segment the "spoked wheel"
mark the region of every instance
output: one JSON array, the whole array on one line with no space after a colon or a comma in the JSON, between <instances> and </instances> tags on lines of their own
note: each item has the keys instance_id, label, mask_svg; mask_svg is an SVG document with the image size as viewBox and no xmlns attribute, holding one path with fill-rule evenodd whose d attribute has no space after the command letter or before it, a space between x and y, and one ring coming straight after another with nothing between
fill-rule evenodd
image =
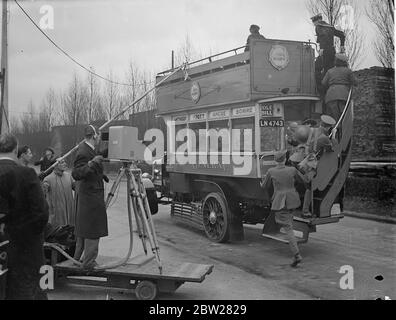
<instances>
[{"instance_id":1,"label":"spoked wheel","mask_svg":"<svg viewBox=\"0 0 396 320\"><path fill-rule=\"evenodd\" d=\"M206 234L209 238L211 240L215 242L225 242L229 240L229 228L230 230L229 222L230 222L227 203L223 196L218 193L209 193L204 200L203 209L203 223Z\"/></svg>"}]
</instances>

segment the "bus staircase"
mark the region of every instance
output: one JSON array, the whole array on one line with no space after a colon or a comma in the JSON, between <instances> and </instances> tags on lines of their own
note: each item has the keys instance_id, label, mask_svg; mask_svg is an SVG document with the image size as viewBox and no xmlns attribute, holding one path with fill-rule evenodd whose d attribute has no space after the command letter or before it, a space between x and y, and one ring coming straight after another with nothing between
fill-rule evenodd
<instances>
[{"instance_id":1,"label":"bus staircase","mask_svg":"<svg viewBox=\"0 0 396 320\"><path fill-rule=\"evenodd\" d=\"M343 112L335 127L335 129L330 136L333 140L333 152L324 153L318 162L316 175L311 183L311 206L313 218L302 218L302 210L295 210L293 220L293 228L298 243L307 243L310 232L316 232L316 226L337 222L345 216L338 209L334 210L333 204L341 202L339 197L342 196L343 190L348 174L351 161L352 151L353 109L352 90L350 90L348 99ZM268 217L265 221L262 236L285 243L289 242L285 233L275 220L275 213L271 211Z\"/></svg>"}]
</instances>

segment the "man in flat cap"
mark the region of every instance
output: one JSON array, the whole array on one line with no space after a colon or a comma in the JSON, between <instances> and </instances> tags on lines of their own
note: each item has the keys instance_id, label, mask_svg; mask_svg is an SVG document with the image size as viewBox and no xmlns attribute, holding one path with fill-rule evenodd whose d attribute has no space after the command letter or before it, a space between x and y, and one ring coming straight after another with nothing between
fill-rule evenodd
<instances>
[{"instance_id":1,"label":"man in flat cap","mask_svg":"<svg viewBox=\"0 0 396 320\"><path fill-rule=\"evenodd\" d=\"M321 49L323 54L323 62L324 74L330 69L334 66L335 49L334 46L334 37L339 37L341 44L341 52L345 52L345 35L343 31L338 30L333 26L324 21L321 14L319 14L311 18L311 19L315 27L317 38L317 43L319 43Z\"/></svg>"},{"instance_id":2,"label":"man in flat cap","mask_svg":"<svg viewBox=\"0 0 396 320\"><path fill-rule=\"evenodd\" d=\"M245 51L246 52L250 50L250 42L254 39L266 39L264 36L259 33L260 27L256 25L252 24L254 25L251 25L249 31L250 31L250 35L248 36L246 44Z\"/></svg>"},{"instance_id":3,"label":"man in flat cap","mask_svg":"<svg viewBox=\"0 0 396 320\"><path fill-rule=\"evenodd\" d=\"M285 165L286 159L286 150L274 152L274 159L277 164L276 167L269 169L265 178L260 184L263 189L270 190L272 185L274 192L272 198L272 203L271 210L275 212L275 222L284 228L289 241L289 245L293 255L292 267L296 267L302 260L293 230L293 211L301 206L301 204L299 195L295 188L296 179L304 184L306 178L294 167L289 167Z\"/></svg>"},{"instance_id":4,"label":"man in flat cap","mask_svg":"<svg viewBox=\"0 0 396 320\"><path fill-rule=\"evenodd\" d=\"M352 87L356 85L356 82L352 70L348 66L348 57L344 54L335 54L335 66L329 70L327 72L322 80L322 84L326 91L325 100L325 114L329 115L337 121L338 121L342 113L348 99L349 92Z\"/></svg>"},{"instance_id":5,"label":"man in flat cap","mask_svg":"<svg viewBox=\"0 0 396 320\"><path fill-rule=\"evenodd\" d=\"M94 126L90 125L84 129L85 139L79 146L72 173L72 177L76 180L76 225L75 232L77 239L76 248L74 258L79 261L82 256L82 267L85 269L92 269L97 265L95 261L98 255L99 247L99 239L108 235L107 215L104 198L103 167L102 162L104 158L96 153L95 148L99 144L100 136L98 131Z\"/></svg>"}]
</instances>

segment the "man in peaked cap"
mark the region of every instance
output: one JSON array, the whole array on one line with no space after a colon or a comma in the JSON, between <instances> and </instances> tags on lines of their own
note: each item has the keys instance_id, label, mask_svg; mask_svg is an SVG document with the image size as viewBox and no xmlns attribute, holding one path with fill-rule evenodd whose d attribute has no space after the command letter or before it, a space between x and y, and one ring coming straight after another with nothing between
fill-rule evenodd
<instances>
[{"instance_id":1,"label":"man in peaked cap","mask_svg":"<svg viewBox=\"0 0 396 320\"><path fill-rule=\"evenodd\" d=\"M79 145L72 173L73 178L76 180L76 224L75 231L77 239L76 248L74 258L79 261L82 257L82 265L84 269L92 269L97 265L95 261L98 255L100 238L108 235L107 213L104 200L103 165L102 166L103 157L96 154L95 147L98 145L100 138L98 130L94 126L90 125L84 129L85 141Z\"/></svg>"},{"instance_id":2,"label":"man in peaked cap","mask_svg":"<svg viewBox=\"0 0 396 320\"><path fill-rule=\"evenodd\" d=\"M295 188L295 181L305 182L305 177L294 167L289 167L285 165L286 157L286 150L282 150L274 153L274 159L277 164L275 167L269 169L265 178L261 183L261 187L269 191L272 185L274 192L272 198L272 204L271 209L275 214L275 219L276 223L282 226L285 231L289 241L289 245L293 255L292 267L296 267L302 260L293 230L293 211L299 207L301 203L299 195Z\"/></svg>"},{"instance_id":3,"label":"man in peaked cap","mask_svg":"<svg viewBox=\"0 0 396 320\"><path fill-rule=\"evenodd\" d=\"M250 42L254 39L266 39L264 36L259 33L260 27L257 25L253 25L255 24L251 25L249 30L250 32L250 34L248 38L247 39L245 50L245 52L249 51L250 49Z\"/></svg>"},{"instance_id":4,"label":"man in peaked cap","mask_svg":"<svg viewBox=\"0 0 396 320\"><path fill-rule=\"evenodd\" d=\"M331 152L333 146L329 136L331 132L331 128L335 126L336 122L335 119L328 115L322 115L321 118L320 123L318 128L311 128L311 133L307 143L309 146L309 152L315 153L318 160L322 156L324 152Z\"/></svg>"},{"instance_id":5,"label":"man in peaked cap","mask_svg":"<svg viewBox=\"0 0 396 320\"><path fill-rule=\"evenodd\" d=\"M335 126L336 122L336 120L332 117L328 115L322 115L321 118L321 124L320 124L322 128L327 129L331 128L331 127Z\"/></svg>"},{"instance_id":6,"label":"man in peaked cap","mask_svg":"<svg viewBox=\"0 0 396 320\"><path fill-rule=\"evenodd\" d=\"M345 52L345 35L343 31L338 30L333 26L324 21L322 16L323 15L319 14L311 18L311 19L315 27L317 38L317 43L319 43L321 51L323 49L323 66L324 70L323 74L327 74L325 73L334 66L335 51L334 44L334 37L339 37L341 44L341 52Z\"/></svg>"}]
</instances>

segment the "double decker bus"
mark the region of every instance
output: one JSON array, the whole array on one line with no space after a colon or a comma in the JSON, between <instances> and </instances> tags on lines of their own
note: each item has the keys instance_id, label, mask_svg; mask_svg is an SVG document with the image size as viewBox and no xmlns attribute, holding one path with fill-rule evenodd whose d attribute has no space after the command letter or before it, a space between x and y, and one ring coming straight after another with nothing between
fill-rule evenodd
<instances>
[{"instance_id":1,"label":"double decker bus","mask_svg":"<svg viewBox=\"0 0 396 320\"><path fill-rule=\"evenodd\" d=\"M155 171L161 176L162 185L168 186L167 194L171 196L171 217L203 229L211 241L220 242L242 240L244 236L244 224L264 223L263 235L285 242L285 237L280 233L270 209L272 190L265 190L260 187L260 182L270 168L274 166L274 151L289 148L286 140L287 128L293 122L300 124L307 119L319 120L322 113L322 102L316 90L314 65L315 61L315 50L312 43L267 39L252 41L249 51L244 51L244 46L191 63L187 69L178 72L156 88L157 112L167 123L167 157ZM318 162L316 174L311 183L311 211L314 217L307 219L302 217L301 212L297 210L294 219L294 229L300 233L299 242L307 242L309 233L315 232L318 225L338 222L343 216L342 212L333 210L335 202L340 202L351 159L352 119L353 100L349 99L339 123L338 135L333 142L333 152L325 153ZM168 70L157 75L157 83L172 71ZM305 194L302 188L301 197Z\"/></svg>"}]
</instances>

